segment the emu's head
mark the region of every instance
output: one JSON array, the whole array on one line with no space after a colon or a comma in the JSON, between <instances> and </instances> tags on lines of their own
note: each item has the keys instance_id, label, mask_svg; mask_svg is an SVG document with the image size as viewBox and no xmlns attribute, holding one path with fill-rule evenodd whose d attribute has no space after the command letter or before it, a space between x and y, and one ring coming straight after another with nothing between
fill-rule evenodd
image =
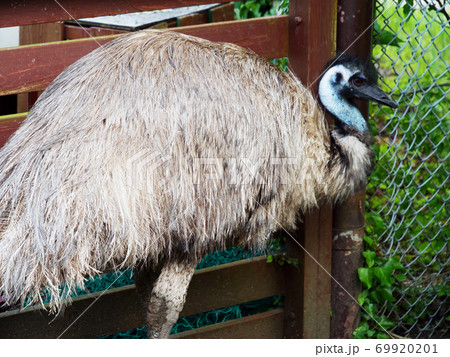
<instances>
[{"instance_id":1,"label":"emu's head","mask_svg":"<svg viewBox=\"0 0 450 357\"><path fill-rule=\"evenodd\" d=\"M369 65L363 65L361 61L356 57L341 55L329 61L326 66L327 70L323 75L319 85L319 97L323 105L336 119L336 126L345 131L351 130L362 131L367 131L368 129L366 121L354 104L353 99L362 99L374 101L394 108L398 105L388 97L386 93L376 86L377 77L374 69Z\"/></svg>"}]
</instances>

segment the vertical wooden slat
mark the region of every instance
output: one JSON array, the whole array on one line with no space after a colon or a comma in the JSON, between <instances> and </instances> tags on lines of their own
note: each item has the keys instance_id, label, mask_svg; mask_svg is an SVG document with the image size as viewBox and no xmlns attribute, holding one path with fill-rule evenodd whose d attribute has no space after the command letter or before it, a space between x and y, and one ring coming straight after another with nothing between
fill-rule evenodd
<instances>
[{"instance_id":1,"label":"vertical wooden slat","mask_svg":"<svg viewBox=\"0 0 450 357\"><path fill-rule=\"evenodd\" d=\"M21 46L22 45L40 43L58 41L63 39L64 35L64 22L54 22L50 23L29 25L20 26L19 41Z\"/></svg>"},{"instance_id":2,"label":"vertical wooden slat","mask_svg":"<svg viewBox=\"0 0 450 357\"><path fill-rule=\"evenodd\" d=\"M234 20L234 3L228 3L216 7L211 9L208 11L209 15L209 22L215 22L230 21Z\"/></svg>"},{"instance_id":3,"label":"vertical wooden slat","mask_svg":"<svg viewBox=\"0 0 450 357\"><path fill-rule=\"evenodd\" d=\"M361 284L356 271L362 264L363 239L365 232L364 210L365 190L361 190L334 209L333 226L333 265L332 270L333 276L339 284L333 281L332 288L332 305L331 338L352 338L354 329L360 324L360 309L356 300L361 290ZM371 56L372 23L374 4L374 0L339 0L337 30L337 50L350 55L356 55L363 60L369 60ZM366 118L368 114L368 102L359 102L357 107Z\"/></svg>"},{"instance_id":4,"label":"vertical wooden slat","mask_svg":"<svg viewBox=\"0 0 450 357\"><path fill-rule=\"evenodd\" d=\"M294 235L293 239L288 239L287 247L288 255L299 259L299 269L289 267L286 279L287 283L285 301L285 337L292 338L329 338L330 314L330 296L331 284L329 272L331 272L332 216L331 207L327 206L308 214L305 218L303 225ZM335 49L336 20L337 4L335 0L291 0L289 11L289 62L292 69L304 84L311 86L312 91L316 94L317 86L317 79L326 62L334 55ZM296 243L294 239L303 245L308 254Z\"/></svg>"},{"instance_id":5,"label":"vertical wooden slat","mask_svg":"<svg viewBox=\"0 0 450 357\"><path fill-rule=\"evenodd\" d=\"M177 18L177 26L181 27L182 26L188 26L197 25L205 23L207 23L209 19L209 13L206 11L202 12L187 15L180 17Z\"/></svg>"}]
</instances>

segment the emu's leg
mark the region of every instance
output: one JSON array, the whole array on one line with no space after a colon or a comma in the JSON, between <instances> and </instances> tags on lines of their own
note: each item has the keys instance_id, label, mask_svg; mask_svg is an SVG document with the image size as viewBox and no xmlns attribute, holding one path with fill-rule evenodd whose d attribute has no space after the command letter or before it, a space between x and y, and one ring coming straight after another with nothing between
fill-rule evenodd
<instances>
[{"instance_id":1,"label":"emu's leg","mask_svg":"<svg viewBox=\"0 0 450 357\"><path fill-rule=\"evenodd\" d=\"M196 264L184 264L172 262L168 262L161 267L158 267L154 270L145 268L135 272L135 282L137 290L144 304L144 311L146 315L146 319L149 338L168 338L172 325L176 322L184 304L188 287L194 272Z\"/></svg>"}]
</instances>

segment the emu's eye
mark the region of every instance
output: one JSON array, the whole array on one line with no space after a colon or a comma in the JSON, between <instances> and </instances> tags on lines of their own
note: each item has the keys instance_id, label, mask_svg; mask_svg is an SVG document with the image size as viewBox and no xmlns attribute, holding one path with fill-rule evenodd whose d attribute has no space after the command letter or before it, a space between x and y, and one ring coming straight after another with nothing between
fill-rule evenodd
<instances>
[{"instance_id":1,"label":"emu's eye","mask_svg":"<svg viewBox=\"0 0 450 357\"><path fill-rule=\"evenodd\" d=\"M357 77L358 78L354 78L353 80L353 84L358 87L362 85L363 84L363 80L362 79Z\"/></svg>"}]
</instances>

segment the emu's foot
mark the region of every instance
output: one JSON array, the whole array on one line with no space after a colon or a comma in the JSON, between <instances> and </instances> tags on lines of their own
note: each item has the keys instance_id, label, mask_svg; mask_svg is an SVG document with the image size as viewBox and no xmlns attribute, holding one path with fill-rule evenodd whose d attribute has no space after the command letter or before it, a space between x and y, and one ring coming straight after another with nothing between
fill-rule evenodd
<instances>
[{"instance_id":1,"label":"emu's foot","mask_svg":"<svg viewBox=\"0 0 450 357\"><path fill-rule=\"evenodd\" d=\"M188 287L194 273L196 264L184 264L172 262L167 262L161 269L149 270L141 270L135 273L135 281L138 292L143 300L149 338L168 338L171 328L176 321L184 305Z\"/></svg>"}]
</instances>

